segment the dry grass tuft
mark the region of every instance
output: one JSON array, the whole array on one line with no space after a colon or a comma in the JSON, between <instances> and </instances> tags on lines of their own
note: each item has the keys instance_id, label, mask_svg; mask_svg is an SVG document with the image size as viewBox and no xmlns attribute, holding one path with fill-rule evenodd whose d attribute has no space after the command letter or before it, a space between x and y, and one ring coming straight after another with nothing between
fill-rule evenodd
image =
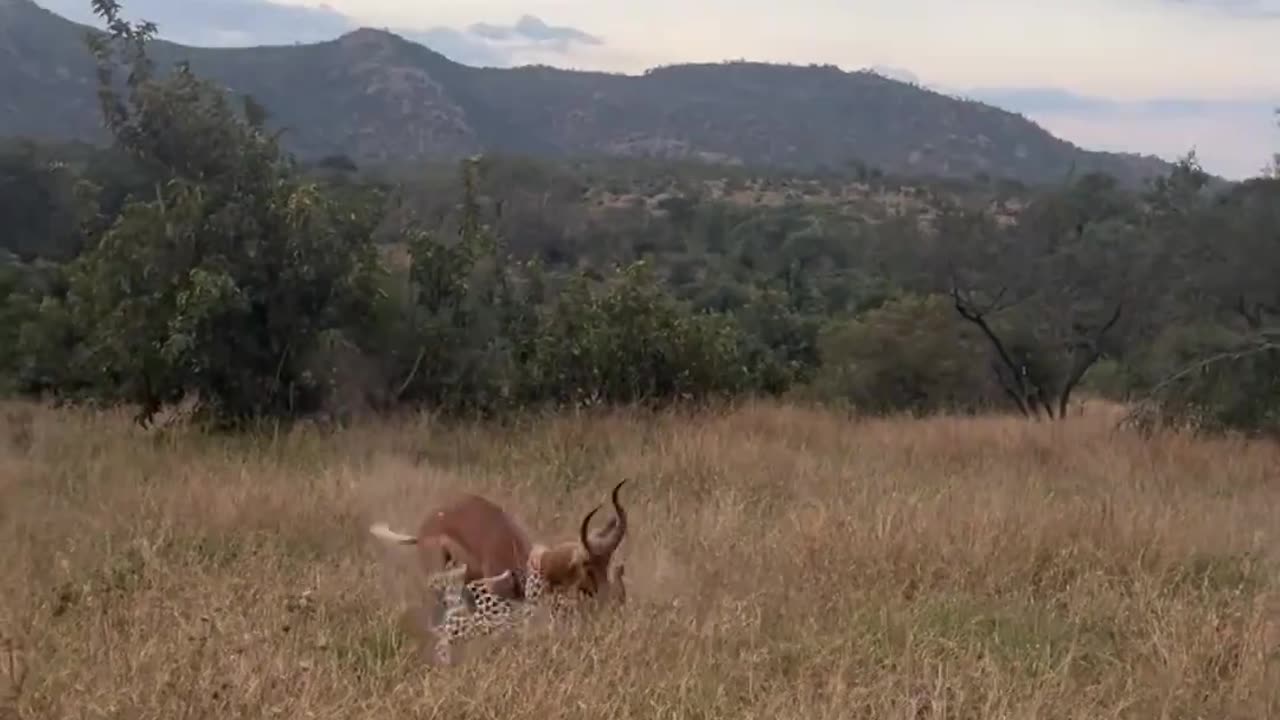
<instances>
[{"instance_id":1,"label":"dry grass tuft","mask_svg":"<svg viewBox=\"0 0 1280 720\"><path fill-rule=\"evenodd\" d=\"M269 717L614 718L1256 718L1280 716L1280 448L1168 434L1146 441L1088 413L1058 425L999 418L852 421L795 407L762 404L716 414L651 417L622 412L564 417L517 427L448 427L425 421L371 424L333 433L308 428L257 439L206 437L181 428L154 436L133 429L125 414L57 411L31 405L0 406L1 635L9 639L0 676L0 717L255 718ZM512 509L545 540L571 537L576 520L623 475L634 479L626 491L634 528L622 547L631 599L626 613L585 624L567 638L532 633L515 647L477 646L462 665L445 671L424 667L413 649L409 555L379 546L364 531L374 519L411 529L429 502L454 489L479 490Z\"/></svg>"}]
</instances>

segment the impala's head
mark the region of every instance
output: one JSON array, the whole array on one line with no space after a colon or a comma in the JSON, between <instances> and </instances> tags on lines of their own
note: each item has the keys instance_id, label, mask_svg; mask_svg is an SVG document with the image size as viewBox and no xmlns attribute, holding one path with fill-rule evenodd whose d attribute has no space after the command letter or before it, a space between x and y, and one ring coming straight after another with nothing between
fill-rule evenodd
<instances>
[{"instance_id":1,"label":"impala's head","mask_svg":"<svg viewBox=\"0 0 1280 720\"><path fill-rule=\"evenodd\" d=\"M577 540L565 542L549 548L539 548L535 550L538 565L549 587L562 592L573 589L587 598L600 601L616 600L622 602L625 598L621 566L610 569L612 557L627 533L627 515L618 498L619 491L627 481L623 480L614 487L611 494L614 516L598 533L591 531L590 524L595 514L600 510L600 505L588 512L581 522Z\"/></svg>"}]
</instances>

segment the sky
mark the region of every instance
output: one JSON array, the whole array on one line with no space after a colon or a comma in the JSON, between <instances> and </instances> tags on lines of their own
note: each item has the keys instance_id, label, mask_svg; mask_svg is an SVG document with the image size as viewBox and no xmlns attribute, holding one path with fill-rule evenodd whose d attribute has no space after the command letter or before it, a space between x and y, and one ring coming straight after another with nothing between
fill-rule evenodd
<instances>
[{"instance_id":1,"label":"sky","mask_svg":"<svg viewBox=\"0 0 1280 720\"><path fill-rule=\"evenodd\" d=\"M386 28L469 65L504 66L538 63L567 68L636 73L657 65L739 59L777 62L834 64L847 70L869 68L943 92L983 100L1026 115L1059 136L1091 149L1153 153L1171 160L1193 149L1208 170L1233 179L1257 175L1280 149L1280 133L1273 110L1280 106L1280 0L786 0L389 0L123 0L126 16L157 21L162 36L186 44L228 46L306 42L329 39L360 26ZM40 4L75 20L92 21L88 0L36 0Z\"/></svg>"}]
</instances>

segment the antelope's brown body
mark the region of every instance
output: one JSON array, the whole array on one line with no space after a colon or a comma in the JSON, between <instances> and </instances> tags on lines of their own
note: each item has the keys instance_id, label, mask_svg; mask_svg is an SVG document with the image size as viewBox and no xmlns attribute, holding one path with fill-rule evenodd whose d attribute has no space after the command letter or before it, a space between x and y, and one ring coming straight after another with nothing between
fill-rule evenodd
<instances>
[{"instance_id":1,"label":"antelope's brown body","mask_svg":"<svg viewBox=\"0 0 1280 720\"><path fill-rule=\"evenodd\" d=\"M488 499L474 494L457 495L428 514L419 527L416 536L401 535L380 524L370 527L372 534L386 541L401 545L415 545L424 571L429 575L451 564L466 565L465 583L509 573L518 580L531 558L546 578L552 592L573 590L592 598L625 601L621 567L610 573L610 562L627 531L627 515L619 500L618 494L626 479L614 486L610 496L615 515L599 533L590 533L590 521L601 506L596 506L582 519L577 538L548 547L533 543L526 532L509 513ZM494 590L509 599L521 599L521 583L513 580Z\"/></svg>"},{"instance_id":2,"label":"antelope's brown body","mask_svg":"<svg viewBox=\"0 0 1280 720\"><path fill-rule=\"evenodd\" d=\"M527 533L500 507L486 498L472 494L463 494L454 498L427 516L417 530L417 549L422 563L427 572L438 571L451 561L467 566L465 582L497 576L507 571L521 572L526 564L532 545Z\"/></svg>"}]
</instances>

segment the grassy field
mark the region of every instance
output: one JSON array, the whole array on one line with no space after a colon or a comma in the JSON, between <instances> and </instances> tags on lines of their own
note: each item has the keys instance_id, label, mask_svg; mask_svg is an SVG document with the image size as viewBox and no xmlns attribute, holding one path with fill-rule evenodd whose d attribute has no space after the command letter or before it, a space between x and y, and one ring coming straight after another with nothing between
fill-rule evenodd
<instances>
[{"instance_id":1,"label":"grassy field","mask_svg":"<svg viewBox=\"0 0 1280 720\"><path fill-rule=\"evenodd\" d=\"M1053 426L1000 418L854 421L794 407L758 405L701 416L622 413L561 418L514 427L445 427L425 419L326 432L307 428L255 439L143 434L121 414L90 414L15 404L0 407L0 633L0 718L529 718L843 718L1280 718L1280 447L1170 435L1143 441L1090 414ZM408 530L443 492L469 488L509 507L544 541L571 538L577 521L623 475L633 526L617 557L626 562L630 604L562 638L536 631L510 647L477 647L461 666L425 668L401 618L414 586L407 555L380 547L365 531L377 519Z\"/></svg>"}]
</instances>

